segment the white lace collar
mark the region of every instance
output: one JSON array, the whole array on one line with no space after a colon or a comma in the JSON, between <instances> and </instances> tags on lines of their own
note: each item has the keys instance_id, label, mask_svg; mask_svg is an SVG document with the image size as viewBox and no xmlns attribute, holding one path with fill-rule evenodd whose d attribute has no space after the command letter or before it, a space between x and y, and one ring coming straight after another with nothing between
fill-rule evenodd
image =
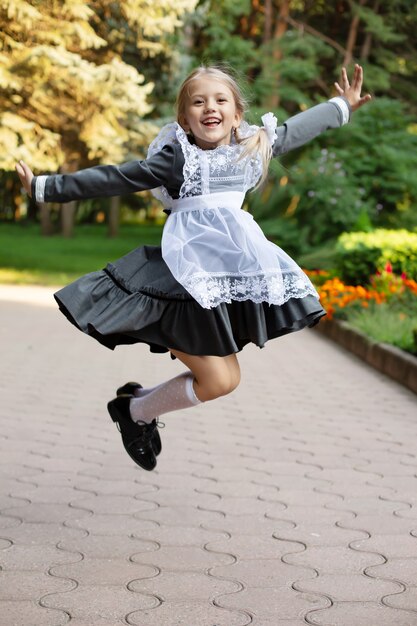
<instances>
[{"instance_id":1,"label":"white lace collar","mask_svg":"<svg viewBox=\"0 0 417 626\"><path fill-rule=\"evenodd\" d=\"M166 144L179 144L183 146L188 144L188 146L197 150L202 150L209 153L224 150L235 149L239 144L237 143L233 134L232 135L230 144L225 144L209 150L203 150L195 144L190 142L188 136L182 127L176 121L165 125L158 134L156 138L152 142L149 147L147 154L148 158L160 151ZM260 127L256 125L249 125L244 119L239 126L239 133L240 137L245 138L254 134L258 131Z\"/></svg>"},{"instance_id":2,"label":"white lace collar","mask_svg":"<svg viewBox=\"0 0 417 626\"><path fill-rule=\"evenodd\" d=\"M205 150L190 142L185 130L176 121L163 126L157 136L149 146L147 157L149 158L161 151L165 145L180 145L185 159L184 168L184 182L180 191L180 197L187 194L199 184L199 179L206 179L208 175L206 170L203 174L200 169L200 158L206 158L210 163L218 164L220 168L237 166L242 167L242 161L238 161L239 153L245 148L237 141L232 133L231 143L218 146L212 149ZM246 177L245 191L253 186L262 174L262 167L260 159L255 159ZM159 187L151 192L158 199L168 208L172 205L172 199L165 187ZM256 125L250 125L242 119L239 129L239 137L245 138L255 134L260 128ZM269 137L272 143L271 118L272 114L266 114L262 119ZM201 187L205 187L204 180ZM267 120L269 124L269 129L266 124Z\"/></svg>"}]
</instances>

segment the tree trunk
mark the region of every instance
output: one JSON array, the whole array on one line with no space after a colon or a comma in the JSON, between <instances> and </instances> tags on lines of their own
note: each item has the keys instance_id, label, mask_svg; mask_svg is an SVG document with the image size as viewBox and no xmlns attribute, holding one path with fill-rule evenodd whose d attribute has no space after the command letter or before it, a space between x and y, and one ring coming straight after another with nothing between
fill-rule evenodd
<instances>
[{"instance_id":1,"label":"tree trunk","mask_svg":"<svg viewBox=\"0 0 417 626\"><path fill-rule=\"evenodd\" d=\"M360 57L362 61L367 61L369 57L372 45L372 34L367 31L361 50ZM376 0L371 10L376 14L378 13L380 3L379 0Z\"/></svg>"},{"instance_id":2,"label":"tree trunk","mask_svg":"<svg viewBox=\"0 0 417 626\"><path fill-rule=\"evenodd\" d=\"M273 9L272 0L265 0L264 13L264 23L263 42L264 44L270 42L272 35L272 29Z\"/></svg>"},{"instance_id":3,"label":"tree trunk","mask_svg":"<svg viewBox=\"0 0 417 626\"><path fill-rule=\"evenodd\" d=\"M288 27L288 16L289 18L291 0L278 0L278 15L277 15L275 28L273 36L274 44L272 55L274 68L272 74L271 86L272 92L268 102L268 105L272 108L277 108L280 103L280 98L278 85L279 83L279 72L276 66L282 57L282 53L278 43L286 32Z\"/></svg>"},{"instance_id":4,"label":"tree trunk","mask_svg":"<svg viewBox=\"0 0 417 626\"><path fill-rule=\"evenodd\" d=\"M356 42L358 31L359 24L360 20L359 15L354 14L352 18L347 39L345 56L343 62L343 66L348 66L352 61L353 57L353 53ZM358 4L361 6L365 5L366 0L359 0Z\"/></svg>"},{"instance_id":5,"label":"tree trunk","mask_svg":"<svg viewBox=\"0 0 417 626\"><path fill-rule=\"evenodd\" d=\"M48 203L39 203L39 213L41 229L41 236L49 236L53 234L54 230L53 224L50 217L50 211Z\"/></svg>"},{"instance_id":6,"label":"tree trunk","mask_svg":"<svg viewBox=\"0 0 417 626\"><path fill-rule=\"evenodd\" d=\"M120 197L112 197L110 200L110 206L108 212L108 236L113 238L118 236L119 232L119 227L120 205Z\"/></svg>"},{"instance_id":7,"label":"tree trunk","mask_svg":"<svg viewBox=\"0 0 417 626\"><path fill-rule=\"evenodd\" d=\"M238 22L239 26L236 34L238 34L244 39L254 38L257 36L259 20L259 15L265 13L261 0L251 0L250 5L250 13L242 15ZM266 0L267 2L271 2L273 0Z\"/></svg>"},{"instance_id":8,"label":"tree trunk","mask_svg":"<svg viewBox=\"0 0 417 626\"><path fill-rule=\"evenodd\" d=\"M69 238L73 236L75 214L77 205L77 201L72 201L62 205L61 214L61 232L63 237Z\"/></svg>"},{"instance_id":9,"label":"tree trunk","mask_svg":"<svg viewBox=\"0 0 417 626\"><path fill-rule=\"evenodd\" d=\"M75 215L76 211L77 203L76 201L72 201L61 205L61 233L63 237L68 238L73 237ZM73 161L69 161L65 163L61 166L59 170L60 174L66 174L76 172L78 168L78 164L75 160Z\"/></svg>"},{"instance_id":10,"label":"tree trunk","mask_svg":"<svg viewBox=\"0 0 417 626\"><path fill-rule=\"evenodd\" d=\"M372 43L372 34L370 33L366 33L365 39L363 43L361 51L360 56L361 61L367 61L369 57L370 52Z\"/></svg>"}]
</instances>

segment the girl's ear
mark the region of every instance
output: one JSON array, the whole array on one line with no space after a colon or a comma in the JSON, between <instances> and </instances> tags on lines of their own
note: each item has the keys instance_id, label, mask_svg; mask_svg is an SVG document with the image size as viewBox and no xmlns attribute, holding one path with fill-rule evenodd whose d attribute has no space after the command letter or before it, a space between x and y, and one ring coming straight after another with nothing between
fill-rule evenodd
<instances>
[{"instance_id":1,"label":"girl's ear","mask_svg":"<svg viewBox=\"0 0 417 626\"><path fill-rule=\"evenodd\" d=\"M179 118L179 122L181 126L187 134L190 131L190 127L186 119L183 115L180 115Z\"/></svg>"},{"instance_id":2,"label":"girl's ear","mask_svg":"<svg viewBox=\"0 0 417 626\"><path fill-rule=\"evenodd\" d=\"M235 114L235 124L234 124L236 128L240 128L239 127L242 121L242 113L241 113L237 111Z\"/></svg>"}]
</instances>

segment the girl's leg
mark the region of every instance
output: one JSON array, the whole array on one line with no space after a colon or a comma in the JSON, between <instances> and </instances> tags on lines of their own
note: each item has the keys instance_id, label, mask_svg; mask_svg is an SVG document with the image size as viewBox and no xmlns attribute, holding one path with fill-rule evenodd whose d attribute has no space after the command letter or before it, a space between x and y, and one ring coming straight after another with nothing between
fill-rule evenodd
<instances>
[{"instance_id":1,"label":"girl's leg","mask_svg":"<svg viewBox=\"0 0 417 626\"><path fill-rule=\"evenodd\" d=\"M202 401L211 400L231 392L237 387L240 381L240 369L236 354L232 354L224 357L212 356L200 356L190 355L176 350L170 349L171 353L175 356L189 368L194 376L194 381L193 386L196 396Z\"/></svg>"},{"instance_id":2,"label":"girl's leg","mask_svg":"<svg viewBox=\"0 0 417 626\"><path fill-rule=\"evenodd\" d=\"M120 395L108 403L108 410L113 421L118 423L124 447L130 456L138 465L147 470L152 470L156 465L156 455L161 451L160 440L157 450L155 446L155 430L157 425L156 418L165 413L180 409L184 409L229 393L236 388L240 381L240 373L238 361L235 355L231 355L224 357L189 355L176 350L170 351L190 369L183 373L153 388L147 390L142 397L136 397L129 395Z\"/></svg>"},{"instance_id":3,"label":"girl's leg","mask_svg":"<svg viewBox=\"0 0 417 626\"><path fill-rule=\"evenodd\" d=\"M189 355L176 350L170 351L192 371L187 371L151 389L146 393L130 400L130 411L133 421L150 423L157 417L165 413L194 406L202 402L213 399L226 394L236 388L240 380L240 372L237 359L234 354L225 357Z\"/></svg>"}]
</instances>

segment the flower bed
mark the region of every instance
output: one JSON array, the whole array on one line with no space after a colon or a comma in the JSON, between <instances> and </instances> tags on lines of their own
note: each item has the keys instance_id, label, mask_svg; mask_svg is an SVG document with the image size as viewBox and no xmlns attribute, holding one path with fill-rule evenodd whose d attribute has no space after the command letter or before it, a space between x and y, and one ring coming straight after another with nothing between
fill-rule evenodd
<instances>
[{"instance_id":1,"label":"flower bed","mask_svg":"<svg viewBox=\"0 0 417 626\"><path fill-rule=\"evenodd\" d=\"M393 272L391 264L387 263L383 271L377 273L371 277L367 285L347 285L337 277L328 272L318 271L311 271L307 272L318 290L322 304L327 312L327 319L345 320L351 325L376 341L392 344L417 356L417 282L404 274L398 275Z\"/></svg>"}]
</instances>

